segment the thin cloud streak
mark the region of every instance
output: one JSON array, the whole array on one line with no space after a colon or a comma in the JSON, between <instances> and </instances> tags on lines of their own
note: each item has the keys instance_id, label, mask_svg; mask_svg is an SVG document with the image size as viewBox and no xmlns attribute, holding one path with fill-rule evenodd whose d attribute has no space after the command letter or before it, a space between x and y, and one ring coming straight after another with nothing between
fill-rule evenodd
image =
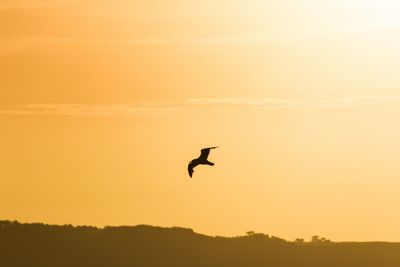
<instances>
[{"instance_id":1,"label":"thin cloud streak","mask_svg":"<svg viewBox=\"0 0 400 267\"><path fill-rule=\"evenodd\" d=\"M195 105L210 105L233 106L240 106L258 110L279 109L317 108L344 107L350 107L381 104L386 103L400 102L400 96L381 96L370 95L366 96L352 96L335 99L292 99L270 98L201 98L188 100L189 102Z\"/></svg>"},{"instance_id":2,"label":"thin cloud streak","mask_svg":"<svg viewBox=\"0 0 400 267\"><path fill-rule=\"evenodd\" d=\"M71 36L36 37L24 38L20 38L9 40L2 40L2 42L14 42L26 47L61 44L71 45L94 46L121 45L135 45L158 44L180 44L184 45L197 44L209 45L228 44L239 44L256 45L271 44L279 42L309 40L315 38L331 38L340 36L355 35L366 32L350 30L347 31L321 30L311 31L299 31L277 32L246 34L239 33L228 35L221 34L219 35L201 35L186 33L181 33L166 35L161 35L142 37L139 36L131 38L109 40L97 39L88 39Z\"/></svg>"},{"instance_id":3,"label":"thin cloud streak","mask_svg":"<svg viewBox=\"0 0 400 267\"><path fill-rule=\"evenodd\" d=\"M8 40L0 40L2 42L13 43L17 44L17 49L15 46L7 47L0 46L0 56L17 53L29 48L37 46L62 44L63 45L98 46L141 45L157 44L188 45L218 45L222 44L261 45L273 44L290 41L303 41L315 39L329 39L341 37L356 36L364 35L369 33L373 33L377 34L391 29L391 35L393 39L394 30L396 38L400 38L400 27L386 27L388 28L371 29L367 31L357 30L334 30L306 31L278 32L247 34L219 35L200 35L184 33L168 35L152 36L110 40L94 39L88 39L68 36L19 38Z\"/></svg>"},{"instance_id":4,"label":"thin cloud streak","mask_svg":"<svg viewBox=\"0 0 400 267\"><path fill-rule=\"evenodd\" d=\"M275 110L304 109L350 108L378 106L400 103L400 96L371 96L353 96L336 99L298 99L266 98L199 98L173 102L154 102L123 104L101 105L69 104L50 103L36 104L29 104L13 109L6 109L0 110L0 115L24 115L47 116L111 117L115 116L120 117L143 116L167 116L188 115L208 113L247 112Z\"/></svg>"},{"instance_id":5,"label":"thin cloud streak","mask_svg":"<svg viewBox=\"0 0 400 267\"><path fill-rule=\"evenodd\" d=\"M140 37L121 39L110 40L94 39L88 39L64 36L50 37L21 38L9 40L1 40L4 41L18 43L28 47L44 45L66 44L69 45L95 46L116 45L165 44L214 44L231 43L254 44L270 43L280 39L281 38L287 38L306 35L300 32L288 33L253 34L251 35L212 35L208 36L206 35L180 34L164 35L156 36Z\"/></svg>"},{"instance_id":6,"label":"thin cloud streak","mask_svg":"<svg viewBox=\"0 0 400 267\"><path fill-rule=\"evenodd\" d=\"M59 8L70 7L74 6L78 2L74 0L69 0L68 2L64 1L50 0L2 0L0 3L0 10L8 10L29 9L50 8Z\"/></svg>"},{"instance_id":7,"label":"thin cloud streak","mask_svg":"<svg viewBox=\"0 0 400 267\"><path fill-rule=\"evenodd\" d=\"M42 115L65 116L103 117L112 116L130 116L153 115L166 115L170 113L175 113L179 111L180 107L176 105L162 104L163 103L151 102L153 103L131 104L98 105L70 104L56 104L52 103L40 104L28 104L16 109L0 110L0 114L7 115L5 114L14 115Z\"/></svg>"}]
</instances>

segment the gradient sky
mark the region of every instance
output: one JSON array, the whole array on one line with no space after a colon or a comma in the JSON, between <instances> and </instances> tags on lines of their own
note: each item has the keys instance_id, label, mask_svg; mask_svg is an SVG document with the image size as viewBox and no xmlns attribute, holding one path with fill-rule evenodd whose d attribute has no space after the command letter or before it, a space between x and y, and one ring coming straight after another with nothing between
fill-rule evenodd
<instances>
[{"instance_id":1,"label":"gradient sky","mask_svg":"<svg viewBox=\"0 0 400 267\"><path fill-rule=\"evenodd\" d=\"M311 0L249 1L205 0L201 1L175 0L95 0L1 0L0 5L0 195L0 218L59 224L122 225L146 224L189 227L198 232L213 235L240 235L250 230L276 235L287 239L308 238L316 234L335 240L377 240L400 241L400 156L400 74L400 2L385 0ZM199 154L199 148L216 145L222 147L210 154L215 167L197 167L193 180L188 178L186 163Z\"/></svg>"}]
</instances>

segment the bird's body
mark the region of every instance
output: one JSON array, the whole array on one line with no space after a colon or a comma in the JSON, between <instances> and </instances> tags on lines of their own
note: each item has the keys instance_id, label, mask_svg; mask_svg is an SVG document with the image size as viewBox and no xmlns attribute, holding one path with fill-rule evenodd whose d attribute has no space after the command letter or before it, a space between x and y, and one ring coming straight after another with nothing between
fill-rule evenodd
<instances>
[{"instance_id":1,"label":"bird's body","mask_svg":"<svg viewBox=\"0 0 400 267\"><path fill-rule=\"evenodd\" d=\"M209 165L211 166L216 165L208 160L208 156L210 152L211 149L214 149L218 147L208 147L210 148L205 148L201 150L201 155L197 158L191 161L188 166L188 172L190 177L192 177L194 171L193 169L198 165Z\"/></svg>"}]
</instances>

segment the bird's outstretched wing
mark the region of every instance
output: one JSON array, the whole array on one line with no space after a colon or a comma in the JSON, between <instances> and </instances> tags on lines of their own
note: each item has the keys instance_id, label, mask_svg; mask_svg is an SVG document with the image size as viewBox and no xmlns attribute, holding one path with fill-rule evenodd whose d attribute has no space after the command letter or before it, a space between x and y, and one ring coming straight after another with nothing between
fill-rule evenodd
<instances>
[{"instance_id":1,"label":"bird's outstretched wing","mask_svg":"<svg viewBox=\"0 0 400 267\"><path fill-rule=\"evenodd\" d=\"M194 172L194 166L195 168L198 164L193 162L192 160L188 165L188 172L190 177L192 177L192 176Z\"/></svg>"},{"instance_id":2,"label":"bird's outstretched wing","mask_svg":"<svg viewBox=\"0 0 400 267\"><path fill-rule=\"evenodd\" d=\"M209 154L211 149L219 148L217 147L208 147L210 148L205 148L201 150L201 153L200 158L206 160L207 160Z\"/></svg>"}]
</instances>

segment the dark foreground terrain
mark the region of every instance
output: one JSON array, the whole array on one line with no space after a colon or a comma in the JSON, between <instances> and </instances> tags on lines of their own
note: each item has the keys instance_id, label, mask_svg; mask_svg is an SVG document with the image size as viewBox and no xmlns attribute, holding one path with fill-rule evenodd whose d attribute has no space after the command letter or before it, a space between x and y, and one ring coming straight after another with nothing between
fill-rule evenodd
<instances>
[{"instance_id":1,"label":"dark foreground terrain","mask_svg":"<svg viewBox=\"0 0 400 267\"><path fill-rule=\"evenodd\" d=\"M249 233L245 236L230 238L205 236L194 232L190 229L176 228L162 228L149 226L121 227L106 227L102 229L91 227L58 226L39 224L24 224L8 221L0 221L0 266L5 267L23 266L36 267L60 267L127 266L150 267L154 266L167 267L171 266L176 267L180 266L191 267L199 266L208 267L233 267L237 266L250 267L264 266L279 267L318 267L368 267L372 266L381 267L400 267L400 243L334 243L322 239L311 242L290 242L263 234Z\"/></svg>"}]
</instances>

